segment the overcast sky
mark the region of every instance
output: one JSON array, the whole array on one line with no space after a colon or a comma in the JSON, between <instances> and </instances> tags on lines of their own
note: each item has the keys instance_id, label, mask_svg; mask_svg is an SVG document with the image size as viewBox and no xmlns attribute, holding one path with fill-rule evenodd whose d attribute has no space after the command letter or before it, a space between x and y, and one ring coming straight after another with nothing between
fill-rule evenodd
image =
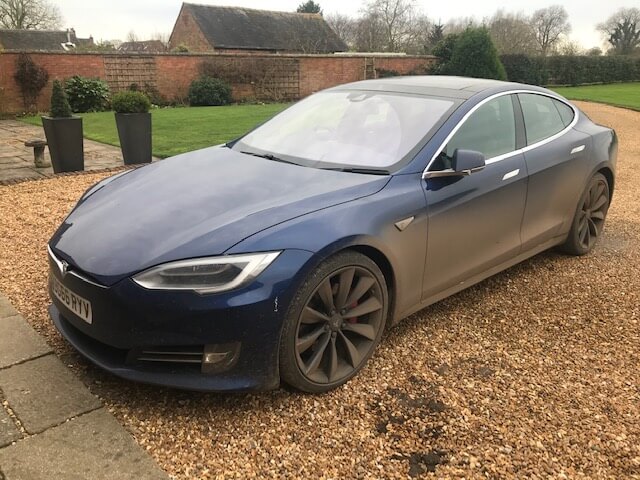
<instances>
[{"instance_id":1,"label":"overcast sky","mask_svg":"<svg viewBox=\"0 0 640 480\"><path fill-rule=\"evenodd\" d=\"M57 0L53 3L58 5L63 15L65 27L74 27L79 36L84 37L91 35L97 40L125 39L129 31L134 30L139 39L144 39L156 33L170 34L180 8L180 0ZM568 12L573 29L571 39L577 41L584 47L602 46L602 39L595 29L595 25L602 21L619 8L637 6L639 0L551 0L547 3L531 2L531 0L512 0L508 2L501 0L416 0L416 5L433 20L445 22L451 18L469 16L480 18L492 15L498 8L529 13L536 9L556 3L563 5ZM302 0L193 0L193 3L240 6L271 10L294 11ZM326 14L337 12L353 16L357 15L363 4L364 0L317 0Z\"/></svg>"}]
</instances>

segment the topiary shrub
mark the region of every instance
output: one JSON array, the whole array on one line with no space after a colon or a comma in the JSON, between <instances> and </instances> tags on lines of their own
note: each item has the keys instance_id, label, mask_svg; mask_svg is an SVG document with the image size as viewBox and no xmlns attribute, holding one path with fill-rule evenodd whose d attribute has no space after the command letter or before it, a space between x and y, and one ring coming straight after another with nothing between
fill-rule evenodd
<instances>
[{"instance_id":1,"label":"topiary shrub","mask_svg":"<svg viewBox=\"0 0 640 480\"><path fill-rule=\"evenodd\" d=\"M61 82L58 80L54 80L52 88L50 116L53 118L67 118L72 117L72 111Z\"/></svg>"},{"instance_id":2,"label":"topiary shrub","mask_svg":"<svg viewBox=\"0 0 640 480\"><path fill-rule=\"evenodd\" d=\"M432 66L430 73L437 74L444 74L443 72L446 68L446 66L451 60L456 42L457 42L460 34L452 33L447 35L435 45L432 51L432 54L437 57L439 61Z\"/></svg>"},{"instance_id":3,"label":"topiary shrub","mask_svg":"<svg viewBox=\"0 0 640 480\"><path fill-rule=\"evenodd\" d=\"M36 104L38 96L49 80L49 74L43 67L36 65L28 54L22 53L17 57L16 64L16 70L14 78L20 89L22 96L25 111L33 111L37 110Z\"/></svg>"},{"instance_id":4,"label":"topiary shrub","mask_svg":"<svg viewBox=\"0 0 640 480\"><path fill-rule=\"evenodd\" d=\"M227 83L220 79L207 76L203 76L193 81L190 86L188 95L190 106L216 106L229 104L232 100L231 95L231 87Z\"/></svg>"},{"instance_id":5,"label":"topiary shrub","mask_svg":"<svg viewBox=\"0 0 640 480\"><path fill-rule=\"evenodd\" d=\"M73 76L65 81L65 91L73 112L83 113L88 112L102 111L107 109L109 100L109 89L106 83L99 79L95 79L78 76Z\"/></svg>"},{"instance_id":6,"label":"topiary shrub","mask_svg":"<svg viewBox=\"0 0 640 480\"><path fill-rule=\"evenodd\" d=\"M147 113L151 107L150 99L143 93L138 91L123 91L116 94L112 97L111 103L113 110L117 113Z\"/></svg>"},{"instance_id":7,"label":"topiary shrub","mask_svg":"<svg viewBox=\"0 0 640 480\"><path fill-rule=\"evenodd\" d=\"M450 61L443 64L440 73L451 75L455 75L478 78L483 78L503 80L507 78L505 70L498 56L496 48L490 36L489 32L485 27L479 28L468 28L460 34L453 47Z\"/></svg>"}]
</instances>

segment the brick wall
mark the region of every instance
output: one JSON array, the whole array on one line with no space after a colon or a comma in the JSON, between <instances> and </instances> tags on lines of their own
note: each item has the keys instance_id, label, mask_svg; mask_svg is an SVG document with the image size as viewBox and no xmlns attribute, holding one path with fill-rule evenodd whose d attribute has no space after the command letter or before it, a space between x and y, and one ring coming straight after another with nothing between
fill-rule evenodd
<instances>
[{"instance_id":1,"label":"brick wall","mask_svg":"<svg viewBox=\"0 0 640 480\"><path fill-rule=\"evenodd\" d=\"M252 65L268 65L269 82L232 82L234 99L241 100L249 97L264 98L264 93L281 87L287 98L303 97L319 90L340 84L361 80L371 76L371 68L395 71L402 74L422 71L436 59L426 56L371 57L362 56L318 55L187 54L123 55L117 54L48 53L29 53L35 63L46 68L51 80L68 78L74 75L97 78L107 81L114 92L133 83L155 85L161 95L169 100L184 99L187 95L189 85L199 74L200 65L204 62L213 62L223 70L225 66L242 65L246 68ZM17 53L5 52L0 54L0 90L2 97L0 113L16 113L23 110L19 88L13 78ZM38 99L38 108L42 111L48 110L49 106L51 85L47 85ZM298 82L297 89L291 82Z\"/></svg>"}]
</instances>

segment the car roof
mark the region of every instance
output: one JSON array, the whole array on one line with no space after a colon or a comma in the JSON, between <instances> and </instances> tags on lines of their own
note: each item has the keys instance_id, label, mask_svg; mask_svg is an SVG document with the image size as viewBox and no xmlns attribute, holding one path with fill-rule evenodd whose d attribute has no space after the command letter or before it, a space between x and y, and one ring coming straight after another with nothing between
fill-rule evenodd
<instances>
[{"instance_id":1,"label":"car roof","mask_svg":"<svg viewBox=\"0 0 640 480\"><path fill-rule=\"evenodd\" d=\"M490 91L494 93L506 90L523 89L537 91L545 91L541 88L517 83L486 79L450 76L426 75L424 76L411 76L393 77L370 80L359 81L335 87L331 90L357 90L382 91L443 97L458 99L467 99L483 91Z\"/></svg>"}]
</instances>

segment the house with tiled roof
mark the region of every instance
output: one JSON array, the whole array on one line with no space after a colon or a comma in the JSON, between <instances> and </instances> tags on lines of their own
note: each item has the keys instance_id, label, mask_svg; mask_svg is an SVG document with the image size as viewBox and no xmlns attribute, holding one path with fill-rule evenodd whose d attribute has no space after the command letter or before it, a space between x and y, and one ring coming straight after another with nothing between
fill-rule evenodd
<instances>
[{"instance_id":1,"label":"house with tiled roof","mask_svg":"<svg viewBox=\"0 0 640 480\"><path fill-rule=\"evenodd\" d=\"M51 30L5 29L0 29L0 50L9 51L70 51L80 47L89 47L94 44L93 38L78 38L74 29L55 31Z\"/></svg>"},{"instance_id":2,"label":"house with tiled roof","mask_svg":"<svg viewBox=\"0 0 640 480\"><path fill-rule=\"evenodd\" d=\"M146 40L144 41L132 41L124 42L118 46L117 51L124 53L159 53L166 52L167 48L163 42L159 40Z\"/></svg>"},{"instance_id":3,"label":"house with tiled roof","mask_svg":"<svg viewBox=\"0 0 640 480\"><path fill-rule=\"evenodd\" d=\"M260 10L237 7L229 7L183 3L169 41L171 49L185 49L191 52L222 52L291 53L333 53L347 50L347 47L319 14L311 14Z\"/></svg>"}]
</instances>

